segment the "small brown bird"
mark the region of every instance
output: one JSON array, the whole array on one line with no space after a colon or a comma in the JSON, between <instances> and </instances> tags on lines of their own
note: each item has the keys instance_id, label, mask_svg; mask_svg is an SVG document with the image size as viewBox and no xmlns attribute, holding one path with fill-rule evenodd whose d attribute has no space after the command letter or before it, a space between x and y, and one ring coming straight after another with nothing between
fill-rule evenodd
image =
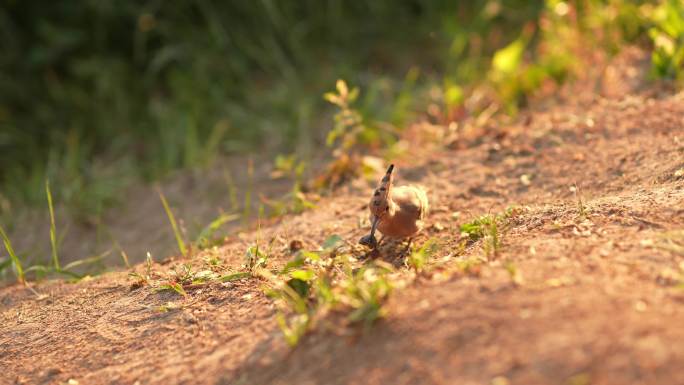
<instances>
[{"instance_id":1,"label":"small brown bird","mask_svg":"<svg viewBox=\"0 0 684 385\"><path fill-rule=\"evenodd\" d=\"M422 230L429 207L426 192L421 188L413 185L393 187L393 173L394 165L390 165L378 188L374 192L369 205L371 225L371 230L370 234L361 238L359 243L376 249L379 244L374 235L376 228L386 237L400 239L409 237L409 246L413 236Z\"/></svg>"}]
</instances>

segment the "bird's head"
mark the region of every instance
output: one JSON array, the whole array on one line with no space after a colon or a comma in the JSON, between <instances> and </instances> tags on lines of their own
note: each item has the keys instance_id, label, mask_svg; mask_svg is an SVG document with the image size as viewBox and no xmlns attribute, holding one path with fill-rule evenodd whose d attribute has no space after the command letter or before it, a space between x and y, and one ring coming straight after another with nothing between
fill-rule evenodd
<instances>
[{"instance_id":1,"label":"bird's head","mask_svg":"<svg viewBox=\"0 0 684 385\"><path fill-rule=\"evenodd\" d=\"M369 205L369 209L371 213L371 219L372 225L371 234L373 233L378 222L384 217L390 213L393 208L391 200L391 190L393 182L393 172L394 166L392 163L381 181L378 188L374 192Z\"/></svg>"}]
</instances>

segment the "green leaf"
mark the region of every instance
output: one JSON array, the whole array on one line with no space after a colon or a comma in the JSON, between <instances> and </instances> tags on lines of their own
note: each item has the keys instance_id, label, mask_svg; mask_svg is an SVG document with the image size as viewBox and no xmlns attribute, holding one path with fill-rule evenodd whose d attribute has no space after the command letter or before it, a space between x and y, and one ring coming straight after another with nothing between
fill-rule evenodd
<instances>
[{"instance_id":1,"label":"green leaf","mask_svg":"<svg viewBox=\"0 0 684 385\"><path fill-rule=\"evenodd\" d=\"M307 297L309 292L310 286L308 282L297 278L293 278L288 281L287 285L295 291L298 295L302 299Z\"/></svg>"},{"instance_id":2,"label":"green leaf","mask_svg":"<svg viewBox=\"0 0 684 385\"><path fill-rule=\"evenodd\" d=\"M460 86L456 85L451 85L446 88L444 95L445 100L448 106L455 106L459 105L463 102L464 98L464 94L463 90Z\"/></svg>"},{"instance_id":3,"label":"green leaf","mask_svg":"<svg viewBox=\"0 0 684 385\"><path fill-rule=\"evenodd\" d=\"M522 61L523 54L527 44L523 38L518 38L507 46L500 50L499 50L494 54L492 62L493 69L498 72L505 75L510 75L518 69Z\"/></svg>"},{"instance_id":4,"label":"green leaf","mask_svg":"<svg viewBox=\"0 0 684 385\"><path fill-rule=\"evenodd\" d=\"M299 252L304 258L309 260L312 261L319 261L321 258L319 254L315 252L303 250Z\"/></svg>"},{"instance_id":5,"label":"green leaf","mask_svg":"<svg viewBox=\"0 0 684 385\"><path fill-rule=\"evenodd\" d=\"M348 87L345 81L341 79L338 79L336 83L336 87L338 92L342 97L346 97L348 94Z\"/></svg>"},{"instance_id":6,"label":"green leaf","mask_svg":"<svg viewBox=\"0 0 684 385\"><path fill-rule=\"evenodd\" d=\"M283 274L287 273L292 270L300 267L304 265L305 261L305 257L303 256L301 252L296 255L294 259L286 264L283 268L280 273Z\"/></svg>"},{"instance_id":7,"label":"green leaf","mask_svg":"<svg viewBox=\"0 0 684 385\"><path fill-rule=\"evenodd\" d=\"M157 288L157 291L172 290L179 294L183 296L187 296L187 294L181 285L177 282L172 282L174 283L170 283L164 284L162 285Z\"/></svg>"},{"instance_id":8,"label":"green leaf","mask_svg":"<svg viewBox=\"0 0 684 385\"><path fill-rule=\"evenodd\" d=\"M322 246L324 250L329 250L334 248L338 246L339 243L343 241L343 239L338 235L334 234L329 237L324 241Z\"/></svg>"},{"instance_id":9,"label":"green leaf","mask_svg":"<svg viewBox=\"0 0 684 385\"><path fill-rule=\"evenodd\" d=\"M340 97L336 95L336 94L328 92L323 95L324 99L332 104L338 105L338 107L341 103Z\"/></svg>"},{"instance_id":10,"label":"green leaf","mask_svg":"<svg viewBox=\"0 0 684 385\"><path fill-rule=\"evenodd\" d=\"M297 271L292 271L290 274L291 277L295 279L299 279L303 281L308 281L312 280L315 276L314 272L310 270L295 270Z\"/></svg>"}]
</instances>

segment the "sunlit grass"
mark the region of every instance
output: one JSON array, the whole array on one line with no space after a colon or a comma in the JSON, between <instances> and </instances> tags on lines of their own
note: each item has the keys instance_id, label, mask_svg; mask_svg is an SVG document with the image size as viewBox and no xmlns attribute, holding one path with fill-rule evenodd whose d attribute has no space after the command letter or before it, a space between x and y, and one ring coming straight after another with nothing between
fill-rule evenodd
<instances>
[{"instance_id":1,"label":"sunlit grass","mask_svg":"<svg viewBox=\"0 0 684 385\"><path fill-rule=\"evenodd\" d=\"M461 236L471 242L481 241L484 254L489 257L497 255L503 247L503 233L507 230L510 220L519 214L520 210L518 207L512 206L503 212L495 215L489 214L478 217L469 222L460 225Z\"/></svg>"},{"instance_id":2,"label":"sunlit grass","mask_svg":"<svg viewBox=\"0 0 684 385\"><path fill-rule=\"evenodd\" d=\"M6 250L9 255L11 262L14 268L17 279L20 283L25 283L25 278L23 269L22 264L19 258L16 254L13 248L10 240L1 225L0 228L0 237L1 235ZM2 271L1 267L0 271Z\"/></svg>"},{"instance_id":3,"label":"sunlit grass","mask_svg":"<svg viewBox=\"0 0 684 385\"><path fill-rule=\"evenodd\" d=\"M177 244L179 251L181 255L186 256L188 250L185 243L184 239L176 220L175 216L168 203L161 189L158 189L158 194L162 203L163 207L173 231Z\"/></svg>"},{"instance_id":4,"label":"sunlit grass","mask_svg":"<svg viewBox=\"0 0 684 385\"><path fill-rule=\"evenodd\" d=\"M47 199L49 211L50 219L50 239L52 258L53 268L56 270L60 270L60 266L58 254L57 234L52 194L50 188L49 180L45 180L45 188Z\"/></svg>"}]
</instances>

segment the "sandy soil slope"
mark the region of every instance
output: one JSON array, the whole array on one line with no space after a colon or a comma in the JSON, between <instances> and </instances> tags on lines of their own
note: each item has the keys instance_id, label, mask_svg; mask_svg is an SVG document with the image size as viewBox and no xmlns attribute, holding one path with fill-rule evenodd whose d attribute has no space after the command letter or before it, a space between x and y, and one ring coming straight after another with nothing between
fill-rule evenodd
<instances>
[{"instance_id":1,"label":"sandy soil slope","mask_svg":"<svg viewBox=\"0 0 684 385\"><path fill-rule=\"evenodd\" d=\"M498 384L647 384L684 383L681 365L684 360L684 254L684 197L684 94L628 89L631 93L614 95L582 94L543 109L526 112L517 124L497 127L478 144L429 152L410 162L398 162L397 180L425 185L435 208L428 221L432 225L416 242L435 236L445 244L439 256L450 260L445 267L394 293L387 304L388 316L366 334L354 328L324 329L311 333L294 349L287 348L276 325L274 304L264 296L257 278L188 288L188 297L134 286L126 272L110 273L74 284L55 281L38 284L39 297L20 285L0 289L0 384L56 384L74 380L81 384ZM354 243L366 230L361 225L370 188L361 182L345 187L310 211L264 226L258 236L271 241L275 264L291 259L287 246L295 239L312 248L334 233ZM465 273L453 267L461 260L483 254L479 243L471 244L462 254L456 254L460 224L482 214L498 212L513 204L522 208L504 235L500 253L485 260L476 271ZM227 266L239 267L256 231L231 237L215 254ZM380 257L401 266L396 250L388 244ZM172 259L152 267L161 271L184 261ZM170 302L176 305L164 311L158 310Z\"/></svg>"}]
</instances>

